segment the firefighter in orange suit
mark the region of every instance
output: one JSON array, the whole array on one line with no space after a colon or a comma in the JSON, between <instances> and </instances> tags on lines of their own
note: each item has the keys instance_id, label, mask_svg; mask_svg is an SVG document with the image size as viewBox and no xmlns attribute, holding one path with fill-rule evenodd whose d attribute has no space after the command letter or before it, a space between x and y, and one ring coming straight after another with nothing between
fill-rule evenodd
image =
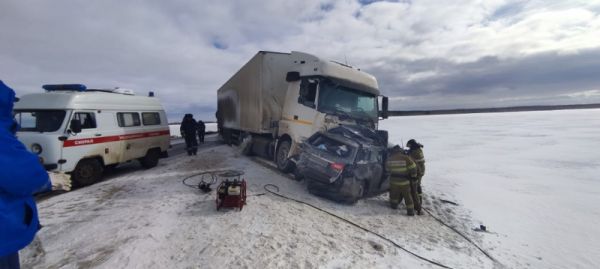
<instances>
[{"instance_id":1,"label":"firefighter in orange suit","mask_svg":"<svg viewBox=\"0 0 600 269\"><path fill-rule=\"evenodd\" d=\"M404 198L408 216L414 216L414 200L411 193L411 180L414 180L417 176L417 170L416 165L400 146L396 145L391 150L386 162L386 169L389 174L390 172L390 185L389 198L391 207L396 209Z\"/></svg>"}]
</instances>

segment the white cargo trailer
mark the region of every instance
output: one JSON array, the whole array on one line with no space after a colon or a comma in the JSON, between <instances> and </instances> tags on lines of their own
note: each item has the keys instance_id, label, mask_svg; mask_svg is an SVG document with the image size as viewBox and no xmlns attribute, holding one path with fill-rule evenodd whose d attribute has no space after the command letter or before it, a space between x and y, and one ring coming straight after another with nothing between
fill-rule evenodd
<instances>
[{"instance_id":1,"label":"white cargo trailer","mask_svg":"<svg viewBox=\"0 0 600 269\"><path fill-rule=\"evenodd\" d=\"M353 67L335 62L323 60L315 56L300 52L285 53L260 51L222 86L218 91L218 106L217 117L220 133L225 140L231 143L245 143L247 152L272 157L282 171L288 172L293 170L300 143L318 131L324 131L342 124L361 125L377 130L379 118L387 118L387 97L382 97L381 110L378 103L380 93L376 79L371 75Z\"/></svg>"}]
</instances>

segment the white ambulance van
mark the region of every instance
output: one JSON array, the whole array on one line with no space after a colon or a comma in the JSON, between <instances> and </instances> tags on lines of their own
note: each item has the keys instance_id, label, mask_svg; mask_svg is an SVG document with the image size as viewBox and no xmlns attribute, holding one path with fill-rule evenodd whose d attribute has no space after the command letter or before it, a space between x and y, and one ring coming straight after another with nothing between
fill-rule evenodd
<instances>
[{"instance_id":1,"label":"white ambulance van","mask_svg":"<svg viewBox=\"0 0 600 269\"><path fill-rule=\"evenodd\" d=\"M45 92L24 95L15 103L14 116L21 128L17 133L18 139L34 153L38 155L48 171L70 174L74 186L83 186L91 184L100 179L105 168L109 168L131 160L138 160L144 168L150 168L156 166L160 157L165 156L170 143L170 133L165 112L158 99L151 93L147 96L135 96L132 91L117 89L113 90L89 89L80 84L67 84L63 85L44 85Z\"/></svg>"}]
</instances>

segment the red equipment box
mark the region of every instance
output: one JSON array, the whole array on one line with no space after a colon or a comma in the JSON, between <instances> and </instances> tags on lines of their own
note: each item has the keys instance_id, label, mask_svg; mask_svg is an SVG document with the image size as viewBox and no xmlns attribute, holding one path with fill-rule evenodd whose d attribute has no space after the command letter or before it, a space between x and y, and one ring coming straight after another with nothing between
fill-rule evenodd
<instances>
[{"instance_id":1,"label":"red equipment box","mask_svg":"<svg viewBox=\"0 0 600 269\"><path fill-rule=\"evenodd\" d=\"M217 189L216 206L217 210L223 207L228 208L237 208L241 211L246 202L246 182L243 178L242 180L235 179L231 180L227 179L220 183Z\"/></svg>"}]
</instances>

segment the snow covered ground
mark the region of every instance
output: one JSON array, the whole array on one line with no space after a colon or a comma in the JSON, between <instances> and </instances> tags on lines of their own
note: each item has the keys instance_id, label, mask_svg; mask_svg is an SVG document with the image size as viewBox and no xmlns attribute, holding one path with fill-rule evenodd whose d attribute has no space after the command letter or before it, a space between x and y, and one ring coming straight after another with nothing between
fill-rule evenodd
<instances>
[{"instance_id":1,"label":"snow covered ground","mask_svg":"<svg viewBox=\"0 0 600 269\"><path fill-rule=\"evenodd\" d=\"M407 218L402 210L388 209L385 195L359 202L356 206L339 205L313 196L307 193L303 182L294 181L237 153L236 149L223 145L201 151L198 156L179 155L160 162L159 167L142 171L136 166L125 167L127 173L88 187L49 198L39 203L40 216L44 227L38 234L38 239L20 254L25 268L399 268L430 268L430 266L374 236L306 206L271 195L250 196L244 210L215 211L214 193L207 195L181 184L183 178L198 172L217 169L242 169L249 184L249 195L264 193L263 186L268 183L279 185L282 193L309 202L359 223L389 237L412 251L457 268L465 267L492 268L493 264L460 237L428 217ZM466 217L453 213L453 208L444 208L436 201L428 205L450 222L461 224ZM479 235L470 233L475 239Z\"/></svg>"},{"instance_id":2,"label":"snow covered ground","mask_svg":"<svg viewBox=\"0 0 600 269\"><path fill-rule=\"evenodd\" d=\"M399 143L415 138L425 145L424 149L427 161L427 174L424 179L426 191L454 200L470 211L474 227L482 223L497 234L483 234L485 246L494 246L492 253L501 261L513 268L597 268L600 263L600 173L600 109L559 111L457 115L423 116L393 118L382 123L382 128L390 130L390 139Z\"/></svg>"},{"instance_id":3,"label":"snow covered ground","mask_svg":"<svg viewBox=\"0 0 600 269\"><path fill-rule=\"evenodd\" d=\"M238 153L236 149L223 145L201 150L198 156L177 155L161 161L156 169L142 170L134 165L124 168L120 174L95 185L46 199L38 203L43 228L38 234L38 239L20 254L25 268L439 268L415 258L381 239L304 205L271 195L251 196L242 211L215 211L214 193L207 195L181 184L181 179L203 170L236 169L245 171L250 195L264 193L263 186L268 183L279 185L281 193L303 200L347 218L388 237L411 251L454 268L503 268L500 264L493 263L466 241L428 216L406 217L403 210L393 210L387 207L387 195L361 200L355 206L340 205L312 196L305 191L305 183L294 181ZM424 144L428 167L424 182L427 208L474 240L508 268L594 268L600 261L598 256L599 212L600 139L600 110L579 110L573 111L404 117L385 120L381 127L390 130L391 140L400 143L414 137ZM479 233L471 230L483 222L492 233ZM439 198L459 202L459 206L442 203Z\"/></svg>"}]
</instances>

